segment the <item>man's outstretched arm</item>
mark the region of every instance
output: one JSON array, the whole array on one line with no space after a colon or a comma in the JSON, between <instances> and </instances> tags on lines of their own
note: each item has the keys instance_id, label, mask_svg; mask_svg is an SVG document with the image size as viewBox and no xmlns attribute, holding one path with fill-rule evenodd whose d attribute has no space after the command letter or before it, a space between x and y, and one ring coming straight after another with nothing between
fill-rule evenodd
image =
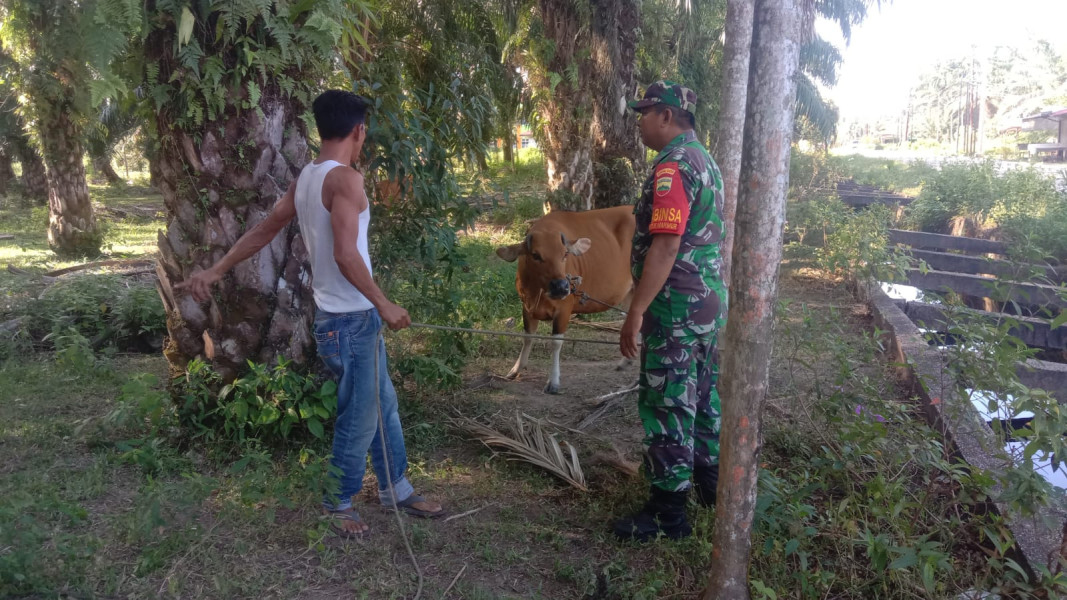
<instances>
[{"instance_id":1,"label":"man's outstretched arm","mask_svg":"<svg viewBox=\"0 0 1067 600\"><path fill-rule=\"evenodd\" d=\"M196 273L184 282L177 285L176 289L189 291L198 302L206 301L210 296L213 285L227 272L237 264L254 255L273 240L276 236L295 216L295 181L293 181L284 195L274 206L267 218L242 236L219 262L207 269Z\"/></svg>"}]
</instances>

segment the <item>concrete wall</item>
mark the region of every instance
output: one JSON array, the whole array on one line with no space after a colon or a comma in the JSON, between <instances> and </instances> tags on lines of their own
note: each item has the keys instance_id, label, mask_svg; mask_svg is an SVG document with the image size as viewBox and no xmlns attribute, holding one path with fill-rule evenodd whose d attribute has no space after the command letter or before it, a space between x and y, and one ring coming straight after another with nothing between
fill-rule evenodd
<instances>
[{"instance_id":1,"label":"concrete wall","mask_svg":"<svg viewBox=\"0 0 1067 600\"><path fill-rule=\"evenodd\" d=\"M1021 305L1067 309L1067 300L1060 296L1061 288L1025 283L1004 282L976 275L955 273L940 271L928 271L924 273L916 269L908 269L907 274L907 283L924 291L947 293L954 291L959 294L980 297L988 297L1003 301L1014 301Z\"/></svg>"},{"instance_id":2,"label":"concrete wall","mask_svg":"<svg viewBox=\"0 0 1067 600\"><path fill-rule=\"evenodd\" d=\"M1002 242L932 233L890 229L889 234L890 243L907 245L922 249L945 250L958 250L975 254L1006 254L1007 246Z\"/></svg>"},{"instance_id":3,"label":"concrete wall","mask_svg":"<svg viewBox=\"0 0 1067 600\"><path fill-rule=\"evenodd\" d=\"M945 435L947 447L970 465L996 474L1011 466L1011 457L1007 455L996 436L971 403L960 391L961 387L949 371L941 352L928 344L918 328L898 306L879 287L860 284L857 288L862 299L867 302L877 327L886 333L887 360L896 365L898 376L905 382L920 401L928 421ZM1061 529L1067 517L1067 508L1062 500L1054 500L1054 505L1040 508L1031 517L1014 512L1006 503L994 502L992 507L1003 516L1015 539L1021 562L1032 574L1035 565L1048 565L1049 557L1058 554L1062 536ZM996 487L992 492L995 498L1004 491Z\"/></svg>"}]
</instances>

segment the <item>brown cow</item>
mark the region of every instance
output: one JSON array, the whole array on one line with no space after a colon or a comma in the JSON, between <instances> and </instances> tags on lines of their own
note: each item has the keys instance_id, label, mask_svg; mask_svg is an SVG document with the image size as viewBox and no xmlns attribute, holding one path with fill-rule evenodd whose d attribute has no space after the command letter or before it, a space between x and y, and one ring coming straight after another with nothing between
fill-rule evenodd
<instances>
[{"instance_id":1,"label":"brown cow","mask_svg":"<svg viewBox=\"0 0 1067 600\"><path fill-rule=\"evenodd\" d=\"M625 307L629 303L632 286L630 254L635 221L630 205L582 212L554 211L533 222L523 242L496 249L498 256L510 262L518 259L516 285L523 307L523 321L525 333L534 334L540 320L552 320L552 335L562 338L574 313L595 313L609 310L609 305ZM560 375L559 359L563 340L553 342L553 365L544 392L554 394L559 393ZM533 339L525 338L519 358L506 377L513 380L525 366L533 343ZM589 300L580 304L582 293L598 301Z\"/></svg>"}]
</instances>

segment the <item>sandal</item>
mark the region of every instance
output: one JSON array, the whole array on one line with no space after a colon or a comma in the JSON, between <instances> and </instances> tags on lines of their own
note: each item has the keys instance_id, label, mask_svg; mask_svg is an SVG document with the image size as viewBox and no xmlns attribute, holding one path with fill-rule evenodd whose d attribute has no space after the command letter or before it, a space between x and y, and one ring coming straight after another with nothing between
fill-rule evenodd
<instances>
[{"instance_id":1,"label":"sandal","mask_svg":"<svg viewBox=\"0 0 1067 600\"><path fill-rule=\"evenodd\" d=\"M399 510L409 515L421 518L434 519L444 516L446 512L443 507L436 511L428 511L417 508L413 505L427 501L425 498L416 494L412 494L408 498L393 505L383 504L383 508L390 511L395 510Z\"/></svg>"},{"instance_id":2,"label":"sandal","mask_svg":"<svg viewBox=\"0 0 1067 600\"><path fill-rule=\"evenodd\" d=\"M350 508L341 510L327 510L326 513L331 522L331 530L340 537L347 539L356 539L361 538L369 531L366 529L359 531L350 531L339 525L341 521L350 521L363 524L363 522L355 510Z\"/></svg>"}]
</instances>

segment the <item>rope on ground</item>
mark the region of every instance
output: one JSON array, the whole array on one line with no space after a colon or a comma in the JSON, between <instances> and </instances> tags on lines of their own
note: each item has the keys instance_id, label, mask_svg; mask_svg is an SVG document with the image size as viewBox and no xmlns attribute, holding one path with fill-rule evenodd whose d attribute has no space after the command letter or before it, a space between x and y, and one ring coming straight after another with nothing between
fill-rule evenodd
<instances>
[{"instance_id":1,"label":"rope on ground","mask_svg":"<svg viewBox=\"0 0 1067 600\"><path fill-rule=\"evenodd\" d=\"M424 578L422 571L413 550L407 533L405 529L400 509L397 505L398 501L395 491L391 467L389 460L389 446L380 395L380 355L384 348L384 331L379 329L374 349L374 364L375 394L377 402L379 427L383 445L382 452L388 485L389 495L394 505L394 512L409 556L418 576L418 586L413 600L418 600L421 596Z\"/></svg>"}]
</instances>

